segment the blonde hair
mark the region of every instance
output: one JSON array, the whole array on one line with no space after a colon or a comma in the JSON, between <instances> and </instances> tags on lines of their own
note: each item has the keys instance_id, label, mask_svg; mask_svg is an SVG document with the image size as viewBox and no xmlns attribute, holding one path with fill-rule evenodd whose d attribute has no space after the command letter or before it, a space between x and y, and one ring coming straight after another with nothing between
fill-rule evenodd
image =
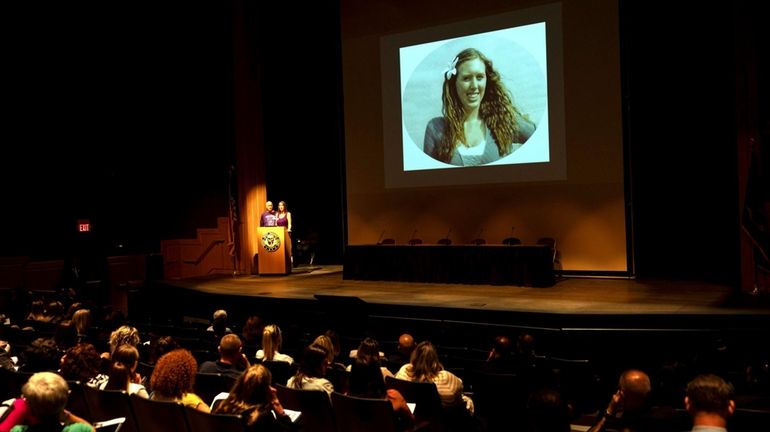
<instances>
[{"instance_id":1,"label":"blonde hair","mask_svg":"<svg viewBox=\"0 0 770 432\"><path fill-rule=\"evenodd\" d=\"M262 343L262 347L264 355L264 360L271 361L273 360L275 354L281 347L282 340L280 328L276 324L266 325L263 331Z\"/></svg>"},{"instance_id":2,"label":"blonde hair","mask_svg":"<svg viewBox=\"0 0 770 432\"><path fill-rule=\"evenodd\" d=\"M109 341L110 353L111 354L121 345L127 344L135 347L139 345L140 341L138 330L136 328L129 326L122 326L111 333Z\"/></svg>"},{"instance_id":3,"label":"blonde hair","mask_svg":"<svg viewBox=\"0 0 770 432\"><path fill-rule=\"evenodd\" d=\"M73 313L71 322L74 326L76 330L77 334L83 334L87 331L90 324L90 309L80 309Z\"/></svg>"},{"instance_id":4,"label":"blonde hair","mask_svg":"<svg viewBox=\"0 0 770 432\"><path fill-rule=\"evenodd\" d=\"M31 376L27 382L22 388L22 394L28 405L31 413L38 418L45 418L56 417L65 408L69 394L69 389L67 383L60 375L50 372L39 372Z\"/></svg>"}]
</instances>

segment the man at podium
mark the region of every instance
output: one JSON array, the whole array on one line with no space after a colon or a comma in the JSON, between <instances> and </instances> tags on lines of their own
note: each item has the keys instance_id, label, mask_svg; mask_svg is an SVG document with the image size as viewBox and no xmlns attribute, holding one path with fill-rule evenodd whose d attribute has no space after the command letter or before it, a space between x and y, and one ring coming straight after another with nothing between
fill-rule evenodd
<instances>
[{"instance_id":1,"label":"man at podium","mask_svg":"<svg viewBox=\"0 0 770 432\"><path fill-rule=\"evenodd\" d=\"M265 205L266 210L261 214L260 221L260 227L268 227L277 226L277 220L275 211L273 209L273 204L271 201L267 201Z\"/></svg>"}]
</instances>

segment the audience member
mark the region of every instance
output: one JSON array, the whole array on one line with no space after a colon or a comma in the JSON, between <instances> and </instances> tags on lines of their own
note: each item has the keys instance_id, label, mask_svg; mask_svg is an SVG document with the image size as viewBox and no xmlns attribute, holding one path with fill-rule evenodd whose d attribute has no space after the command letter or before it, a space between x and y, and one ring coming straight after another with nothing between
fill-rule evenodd
<instances>
[{"instance_id":1,"label":"audience member","mask_svg":"<svg viewBox=\"0 0 770 432\"><path fill-rule=\"evenodd\" d=\"M221 338L218 348L220 358L216 361L207 361L202 363L199 369L200 373L219 373L237 379L244 371L251 366L247 358L242 352L242 344L240 338L234 334L227 334Z\"/></svg>"},{"instance_id":2,"label":"audience member","mask_svg":"<svg viewBox=\"0 0 770 432\"><path fill-rule=\"evenodd\" d=\"M110 334L109 345L110 352L102 354L103 357L110 358L117 347L123 345L130 345L136 347L138 347L141 341L138 330L136 328L129 326L121 326Z\"/></svg>"},{"instance_id":3,"label":"audience member","mask_svg":"<svg viewBox=\"0 0 770 432\"><path fill-rule=\"evenodd\" d=\"M273 361L283 361L292 364L294 363L293 358L278 351L281 349L282 341L281 330L276 324L266 325L263 331L262 342L262 349L258 350L255 357L260 360Z\"/></svg>"},{"instance_id":4,"label":"audience member","mask_svg":"<svg viewBox=\"0 0 770 432\"><path fill-rule=\"evenodd\" d=\"M651 405L651 392L652 388L650 379L647 374L639 370L632 369L624 372L619 380L618 390L613 394L607 407L597 422L588 432L594 432L606 429L619 430L624 430L632 432L674 431L673 413L667 409L654 409Z\"/></svg>"},{"instance_id":5,"label":"audience member","mask_svg":"<svg viewBox=\"0 0 770 432\"><path fill-rule=\"evenodd\" d=\"M287 387L308 390L322 390L326 392L330 395L334 390L332 383L324 377L328 366L326 350L319 346L315 345L310 345L305 350L299 367L295 375L288 380Z\"/></svg>"},{"instance_id":6,"label":"audience member","mask_svg":"<svg viewBox=\"0 0 770 432\"><path fill-rule=\"evenodd\" d=\"M511 374L517 371L515 359L513 353L513 345L511 340L508 336L503 335L495 337L492 348L489 353L487 360L482 368L485 372L505 374Z\"/></svg>"},{"instance_id":7,"label":"audience member","mask_svg":"<svg viewBox=\"0 0 770 432\"><path fill-rule=\"evenodd\" d=\"M212 323L206 330L208 332L213 332L215 336L219 336L220 337L233 331L227 326L228 313L225 310L219 309L214 312L213 316Z\"/></svg>"},{"instance_id":8,"label":"audience member","mask_svg":"<svg viewBox=\"0 0 770 432\"><path fill-rule=\"evenodd\" d=\"M374 339L367 337L360 344L357 350L355 350L355 359L362 360L371 358L375 359L377 363L381 365L382 354L379 350L379 343ZM385 367L381 367L381 373L383 377L390 376L395 376ZM352 365L347 367L348 372L352 370Z\"/></svg>"},{"instance_id":9,"label":"audience member","mask_svg":"<svg viewBox=\"0 0 770 432\"><path fill-rule=\"evenodd\" d=\"M18 371L25 372L57 371L60 367L62 355L58 347L53 339L41 338L37 338L28 346L22 354L21 365Z\"/></svg>"},{"instance_id":10,"label":"audience member","mask_svg":"<svg viewBox=\"0 0 770 432\"><path fill-rule=\"evenodd\" d=\"M100 374L102 359L93 344L83 343L68 349L62 358L60 372L63 377L67 380L78 381L86 384L91 387L100 388L108 379L107 375Z\"/></svg>"},{"instance_id":11,"label":"audience member","mask_svg":"<svg viewBox=\"0 0 770 432\"><path fill-rule=\"evenodd\" d=\"M193 392L194 383L197 370L197 363L190 351L183 349L178 349L167 353L160 357L153 371L150 383L152 391L151 399L163 401L174 401L201 411L209 412L209 408L203 400Z\"/></svg>"},{"instance_id":12,"label":"audience member","mask_svg":"<svg viewBox=\"0 0 770 432\"><path fill-rule=\"evenodd\" d=\"M176 340L171 336L161 336L156 339L151 345L150 354L150 364L156 364L158 359L163 355L176 349L180 348L180 347Z\"/></svg>"},{"instance_id":13,"label":"audience member","mask_svg":"<svg viewBox=\"0 0 770 432\"><path fill-rule=\"evenodd\" d=\"M735 410L735 404L733 400L733 387L718 376L710 374L696 376L687 386L684 402L686 409L693 419L693 432L726 432L727 422Z\"/></svg>"},{"instance_id":14,"label":"audience member","mask_svg":"<svg viewBox=\"0 0 770 432\"><path fill-rule=\"evenodd\" d=\"M250 431L262 431L266 432L288 430L292 429L291 421L285 412L276 394L276 390L271 385L272 377L270 371L260 363L248 368L237 380L228 397L215 408L214 413L219 414L234 414L243 416L247 421Z\"/></svg>"},{"instance_id":15,"label":"audience member","mask_svg":"<svg viewBox=\"0 0 770 432\"><path fill-rule=\"evenodd\" d=\"M388 356L388 362L391 367L400 368L410 362L411 355L416 345L412 336L407 333L403 333L399 338L396 352Z\"/></svg>"},{"instance_id":16,"label":"audience member","mask_svg":"<svg viewBox=\"0 0 770 432\"><path fill-rule=\"evenodd\" d=\"M551 389L540 389L531 393L527 402L527 423L529 432L570 432L571 428L570 423L570 407L563 401L559 392Z\"/></svg>"},{"instance_id":17,"label":"audience member","mask_svg":"<svg viewBox=\"0 0 770 432\"><path fill-rule=\"evenodd\" d=\"M473 401L463 394L463 384L462 380L450 372L446 371L439 361L437 352L430 342L425 341L418 344L411 355L410 363L401 367L395 376L396 378L410 381L423 382L433 382L436 386L443 406L449 408L464 405L469 413L473 414Z\"/></svg>"},{"instance_id":18,"label":"audience member","mask_svg":"<svg viewBox=\"0 0 770 432\"><path fill-rule=\"evenodd\" d=\"M250 316L245 323L242 330L242 341L245 352L255 353L260 347L262 334L265 326L261 318L257 316Z\"/></svg>"},{"instance_id":19,"label":"audience member","mask_svg":"<svg viewBox=\"0 0 770 432\"><path fill-rule=\"evenodd\" d=\"M26 425L15 425L10 432L54 431L71 432L91 432L95 429L85 420L76 416L65 410L69 394L69 389L65 380L60 376L51 372L40 372L31 376L27 382L22 388L22 395L26 403L27 411L26 419L30 423Z\"/></svg>"},{"instance_id":20,"label":"audience member","mask_svg":"<svg viewBox=\"0 0 770 432\"><path fill-rule=\"evenodd\" d=\"M394 389L386 389L381 363L378 356L366 355L359 349L359 354L351 365L348 395L357 397L377 399L386 399L391 402L396 417L401 430L406 430L415 423L415 419L408 407L402 394Z\"/></svg>"},{"instance_id":21,"label":"audience member","mask_svg":"<svg viewBox=\"0 0 770 432\"><path fill-rule=\"evenodd\" d=\"M138 366L139 354L137 348L131 345L125 344L118 347L114 352L112 356L112 363L108 377L108 381L100 386L101 389L114 390L124 390L131 394L136 394L147 399L149 396L144 386L141 384L142 378L136 371Z\"/></svg>"}]
</instances>

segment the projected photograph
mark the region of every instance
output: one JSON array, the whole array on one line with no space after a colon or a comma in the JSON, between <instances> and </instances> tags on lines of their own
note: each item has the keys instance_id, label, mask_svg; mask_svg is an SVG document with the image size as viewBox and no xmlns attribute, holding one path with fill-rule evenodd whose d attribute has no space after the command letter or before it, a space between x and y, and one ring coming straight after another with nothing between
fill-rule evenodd
<instances>
[{"instance_id":1,"label":"projected photograph","mask_svg":"<svg viewBox=\"0 0 770 432\"><path fill-rule=\"evenodd\" d=\"M542 22L505 29L399 48L399 67L401 92L403 171L413 171L480 166L549 162L548 101L546 46L546 24Z\"/></svg>"}]
</instances>

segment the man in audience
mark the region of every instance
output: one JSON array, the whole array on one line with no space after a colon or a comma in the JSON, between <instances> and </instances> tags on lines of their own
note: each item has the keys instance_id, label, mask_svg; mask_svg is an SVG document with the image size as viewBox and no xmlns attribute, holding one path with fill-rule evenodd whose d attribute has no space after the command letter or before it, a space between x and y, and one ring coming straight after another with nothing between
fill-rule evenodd
<instances>
[{"instance_id":1,"label":"man in audience","mask_svg":"<svg viewBox=\"0 0 770 432\"><path fill-rule=\"evenodd\" d=\"M635 432L650 431L660 432L677 430L673 421L673 411L661 409L653 409L651 405L651 384L649 376L641 370L630 369L624 372L620 377L618 389L609 402L608 406L594 426L588 432L595 432L607 429Z\"/></svg>"},{"instance_id":2,"label":"man in audience","mask_svg":"<svg viewBox=\"0 0 770 432\"><path fill-rule=\"evenodd\" d=\"M93 432L93 428L89 423L65 410L69 394L69 389L65 380L60 376L51 372L40 372L31 376L22 389L22 394L28 410L26 420L29 425L15 425L10 432L24 432L28 430L43 431L51 430L73 432Z\"/></svg>"},{"instance_id":3,"label":"man in audience","mask_svg":"<svg viewBox=\"0 0 770 432\"><path fill-rule=\"evenodd\" d=\"M222 309L215 311L213 315L212 325L207 328L206 331L221 335L233 332L227 325L228 315L226 311Z\"/></svg>"},{"instance_id":4,"label":"man in audience","mask_svg":"<svg viewBox=\"0 0 770 432\"><path fill-rule=\"evenodd\" d=\"M410 362L411 354L416 345L411 334L405 333L399 337L399 341L396 353L391 354L388 358L388 363L391 368L395 368L396 371L402 366Z\"/></svg>"},{"instance_id":5,"label":"man in audience","mask_svg":"<svg viewBox=\"0 0 770 432\"><path fill-rule=\"evenodd\" d=\"M732 386L716 375L706 374L695 378L687 385L684 403L693 420L693 432L726 432L728 418L735 412L735 404L733 400L733 390Z\"/></svg>"},{"instance_id":6,"label":"man in audience","mask_svg":"<svg viewBox=\"0 0 770 432\"><path fill-rule=\"evenodd\" d=\"M207 361L202 363L199 369L200 373L219 373L237 379L250 365L248 359L242 352L242 343L239 337L234 334L227 334L221 338L218 350L220 354L220 358L216 361Z\"/></svg>"},{"instance_id":7,"label":"man in audience","mask_svg":"<svg viewBox=\"0 0 770 432\"><path fill-rule=\"evenodd\" d=\"M511 374L516 372L516 366L513 354L513 345L511 339L507 336L501 335L496 337L495 337L492 348L489 353L487 360L481 369L485 372L492 373Z\"/></svg>"}]
</instances>

